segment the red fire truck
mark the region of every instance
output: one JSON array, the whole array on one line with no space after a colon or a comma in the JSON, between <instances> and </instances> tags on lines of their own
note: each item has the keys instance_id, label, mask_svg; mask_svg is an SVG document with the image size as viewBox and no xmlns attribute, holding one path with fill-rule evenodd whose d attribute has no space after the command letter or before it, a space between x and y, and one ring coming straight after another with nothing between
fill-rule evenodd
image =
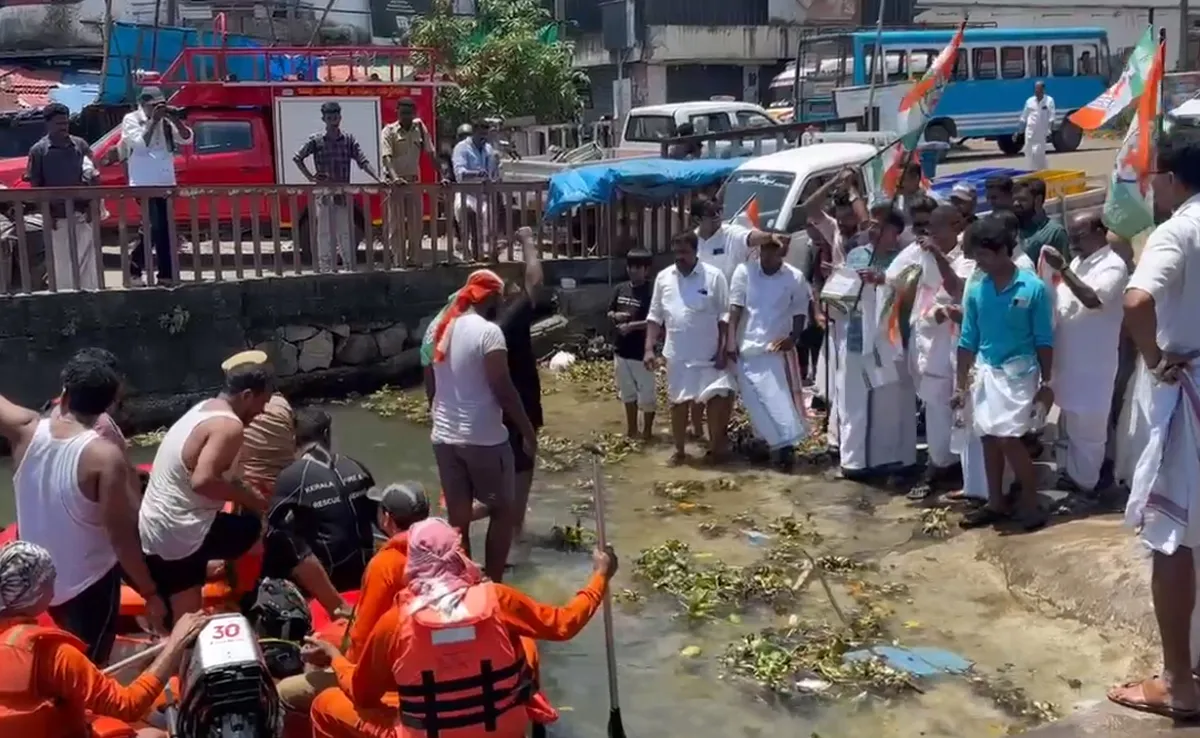
<instances>
[{"instance_id":1,"label":"red fire truck","mask_svg":"<svg viewBox=\"0 0 1200 738\"><path fill-rule=\"evenodd\" d=\"M415 101L417 114L432 136L436 131L436 92L447 83L434 67L433 54L423 48L358 46L354 47L188 48L160 75L147 75L141 83L160 87L193 131L192 141L181 145L176 158L177 184L182 190L174 205L174 215L181 238L190 238L193 222L208 234L214 222L223 234L233 229L233 198L191 195L186 189L210 186L309 185L292 160L309 135L324 130L319 108L327 101L337 101L343 109L342 130L354 135L377 173L381 172L380 130L396 118L397 101L407 97ZM128 183L125 167L116 154L121 140L119 126L92 144L103 186L124 186ZM292 212L291 197L280 197L280 226L292 228L299 243L311 243L304 232L308 228L307 197L297 199L297 212ZM272 216L272 198L262 197L254 204L248 196L239 198L237 209L241 231L249 230L251 213L256 212L265 225ZM359 230L368 216L377 225L383 220L378 196L356 204L355 219ZM20 188L25 165L24 161L0 164L0 184ZM140 224L141 210L134 198L121 199L127 225ZM421 182L437 182L436 164L422 156ZM107 201L106 228L118 223L117 202ZM352 166L352 183L373 184L368 176Z\"/></svg>"}]
</instances>

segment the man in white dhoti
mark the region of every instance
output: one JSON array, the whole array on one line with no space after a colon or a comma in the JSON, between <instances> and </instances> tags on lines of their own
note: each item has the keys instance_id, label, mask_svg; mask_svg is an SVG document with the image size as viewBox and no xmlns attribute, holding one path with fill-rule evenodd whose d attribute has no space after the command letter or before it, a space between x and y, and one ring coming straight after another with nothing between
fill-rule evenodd
<instances>
[{"instance_id":1,"label":"man in white dhoti","mask_svg":"<svg viewBox=\"0 0 1200 738\"><path fill-rule=\"evenodd\" d=\"M1118 353L1123 310L1121 297L1129 277L1125 263L1107 244L1107 231L1098 213L1075 216L1069 227L1071 252L1076 255L1068 266L1059 251L1052 246L1043 246L1042 257L1047 265L1057 272L1054 279L1056 319L1054 344L1056 360L1052 385L1059 410L1059 489L1094 496L1104 461L1113 384L1117 375Z\"/></svg>"},{"instance_id":2,"label":"man in white dhoti","mask_svg":"<svg viewBox=\"0 0 1200 738\"><path fill-rule=\"evenodd\" d=\"M698 259L696 233L688 231L675 235L672 240L675 263L658 274L655 280L647 322L644 362L649 370L656 367L655 347L662 328L667 329L663 355L666 363L668 398L675 452L670 461L676 465L686 460L687 427L691 405L698 404L706 405L710 443L709 456L712 461L721 461L728 454L727 431L734 391L734 380L726 366L725 340L728 303L728 287L724 276L719 269Z\"/></svg>"},{"instance_id":3,"label":"man in white dhoti","mask_svg":"<svg viewBox=\"0 0 1200 738\"><path fill-rule=\"evenodd\" d=\"M900 238L906 224L900 213L890 208L874 221L869 231L870 244L853 249L847 256L846 267L856 270L863 285L856 304L846 313L831 316L835 349L834 355L833 388L838 424L838 445L842 475L847 478L863 478L874 472L891 471L912 466L916 461L916 398L912 380L902 354L888 339L882 316L884 304L893 293L885 279L885 270L900 251Z\"/></svg>"},{"instance_id":4,"label":"man in white dhoti","mask_svg":"<svg viewBox=\"0 0 1200 738\"><path fill-rule=\"evenodd\" d=\"M795 447L807 434L801 377L793 339L794 322L807 316L811 295L808 283L800 271L784 262L782 245L773 240L761 245L759 260L739 265L734 271L730 294L729 319L725 344L727 355L734 368L742 401L755 433L764 440L783 471L790 471L794 465Z\"/></svg>"},{"instance_id":5,"label":"man in white dhoti","mask_svg":"<svg viewBox=\"0 0 1200 738\"><path fill-rule=\"evenodd\" d=\"M1194 630L1196 591L1194 548L1200 544L1200 403L1196 391L1200 368L1196 358L1200 353L1200 131L1179 128L1160 139L1152 185L1154 207L1174 213L1149 236L1124 295L1124 321L1140 357L1133 395L1136 410L1148 423L1147 439L1137 462L1125 516L1127 524L1138 529L1141 542L1152 551L1151 593L1162 645L1163 661L1161 675L1113 688L1108 695L1112 702L1182 720L1200 717L1200 695L1192 672L1197 663Z\"/></svg>"},{"instance_id":6,"label":"man in white dhoti","mask_svg":"<svg viewBox=\"0 0 1200 738\"><path fill-rule=\"evenodd\" d=\"M1036 467L1020 437L1041 423L1039 417L1054 400L1049 384L1053 365L1053 310L1049 290L1033 272L1016 268L1012 255L1016 244L1013 232L1000 218L987 217L970 226L968 237L980 276L969 281L964 295L962 327L958 344L954 407L964 407L969 393L975 431L982 437L988 492L988 504L967 514L961 523L964 528L980 527L1013 518L1027 532L1044 526L1047 517L1038 504ZM1015 507L1002 486L1005 462L1013 469L1020 485Z\"/></svg>"},{"instance_id":7,"label":"man in white dhoti","mask_svg":"<svg viewBox=\"0 0 1200 738\"><path fill-rule=\"evenodd\" d=\"M928 450L928 464L922 478L910 491L908 497L914 500L923 499L933 492L936 485L953 480L958 474L959 455L950 448L955 415L950 406L954 387L954 358L957 328L950 316L950 309L960 302L963 281L954 268L964 260L958 243L963 221L960 211L952 205L940 205L935 208L929 222L928 235L905 249L888 270L889 280L895 280L904 264L921 264L922 272L916 287L910 319L910 334L906 350L910 370L916 382L916 391L925 408L925 434Z\"/></svg>"},{"instance_id":8,"label":"man in white dhoti","mask_svg":"<svg viewBox=\"0 0 1200 738\"><path fill-rule=\"evenodd\" d=\"M1038 171L1047 169L1047 155L1046 146L1054 126L1056 115L1054 99L1046 94L1044 82L1036 81L1034 95L1027 99L1020 117L1018 127L1024 134L1025 165L1029 171Z\"/></svg>"}]
</instances>

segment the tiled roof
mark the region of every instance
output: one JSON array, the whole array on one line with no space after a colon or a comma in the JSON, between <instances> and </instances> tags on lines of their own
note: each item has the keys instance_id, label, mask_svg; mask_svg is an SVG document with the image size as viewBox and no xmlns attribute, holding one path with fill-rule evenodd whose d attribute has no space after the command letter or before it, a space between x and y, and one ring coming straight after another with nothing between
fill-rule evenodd
<instances>
[{"instance_id":1,"label":"tiled roof","mask_svg":"<svg viewBox=\"0 0 1200 738\"><path fill-rule=\"evenodd\" d=\"M41 108L50 102L50 91L59 85L62 78L62 71L53 69L43 69L35 70L18 67L0 66L0 93L11 93L3 96L7 109L12 109L10 100L12 95L16 96L17 107L30 108Z\"/></svg>"}]
</instances>

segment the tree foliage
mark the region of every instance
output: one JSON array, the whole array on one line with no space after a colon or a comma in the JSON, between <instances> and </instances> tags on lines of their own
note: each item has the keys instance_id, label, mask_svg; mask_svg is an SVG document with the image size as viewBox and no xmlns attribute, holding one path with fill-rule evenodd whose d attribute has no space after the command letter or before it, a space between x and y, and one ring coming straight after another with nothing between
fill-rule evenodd
<instances>
[{"instance_id":1,"label":"tree foliage","mask_svg":"<svg viewBox=\"0 0 1200 738\"><path fill-rule=\"evenodd\" d=\"M450 0L435 0L433 13L415 22L410 38L412 46L431 48L438 54L439 66L450 73L459 86L439 90L438 117L443 125L454 126L484 117L497 116L507 117L532 115L545 122L563 122L573 120L582 108L581 89L587 86L586 74L572 67L572 45L560 40L550 14L539 0L479 0L475 18L452 15Z\"/></svg>"}]
</instances>

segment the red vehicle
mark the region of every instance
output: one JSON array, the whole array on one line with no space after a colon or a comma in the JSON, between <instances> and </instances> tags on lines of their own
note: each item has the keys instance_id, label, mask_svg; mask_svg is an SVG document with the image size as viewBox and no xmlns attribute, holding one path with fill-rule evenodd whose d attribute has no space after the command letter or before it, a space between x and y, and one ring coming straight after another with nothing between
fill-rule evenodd
<instances>
[{"instance_id":1,"label":"red vehicle","mask_svg":"<svg viewBox=\"0 0 1200 738\"><path fill-rule=\"evenodd\" d=\"M171 106L180 109L193 132L192 141L182 144L175 160L178 187L308 185L291 159L310 134L324 130L319 111L320 104L335 99L343 108L342 130L353 134L378 174L381 170L380 129L396 119L397 101L410 97L431 136L436 130L436 89L447 84L433 67L431 51L403 47L362 46L358 47L187 48L163 74L142 83L162 88ZM198 195L184 191L174 201L174 214L180 239L191 239L193 223L206 235L215 225L223 234L232 232L235 198ZM92 144L103 186L128 186L126 168L117 155L121 135L119 126ZM269 237L274 197L236 197L241 232L249 232L253 212L266 225L262 236ZM279 197L279 225L297 228L296 240L307 245L307 197L299 196L293 213L291 197ZM133 198L107 200L106 228L118 224L117 207L124 209L126 225L135 226L141 222L140 204ZM23 188L24 159L0 161L0 185ZM356 201L355 220L360 231L367 216L377 225L383 220L378 196ZM421 182L437 182L435 163L422 156ZM370 184L374 181L352 166L352 183Z\"/></svg>"}]
</instances>

